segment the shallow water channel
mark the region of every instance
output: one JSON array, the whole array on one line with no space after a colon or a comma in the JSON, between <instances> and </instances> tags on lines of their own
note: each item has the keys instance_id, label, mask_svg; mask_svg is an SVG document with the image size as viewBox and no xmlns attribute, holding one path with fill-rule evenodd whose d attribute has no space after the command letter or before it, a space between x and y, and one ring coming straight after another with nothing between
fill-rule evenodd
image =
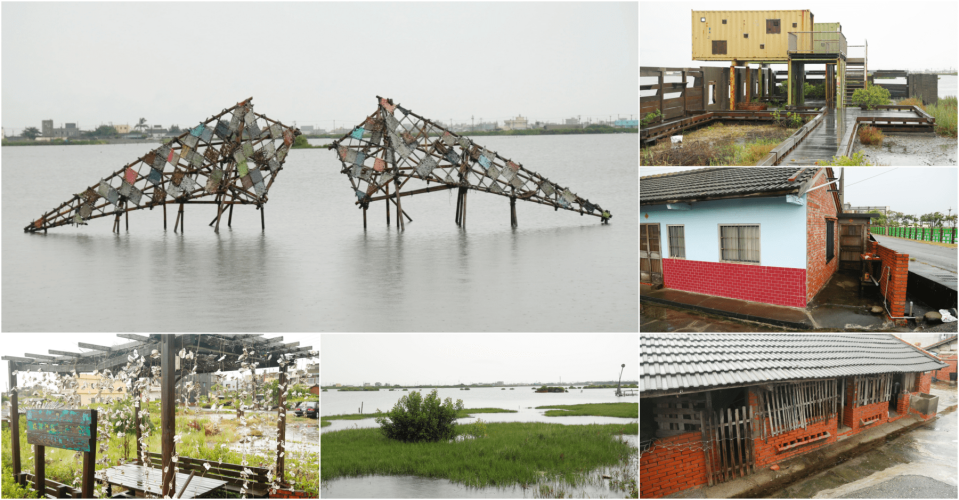
<instances>
[{"instance_id":1,"label":"shallow water channel","mask_svg":"<svg viewBox=\"0 0 959 500\"><path fill-rule=\"evenodd\" d=\"M602 468L592 471L583 483L573 487L563 482L549 481L525 488L520 486L472 488L444 479L409 476L382 476L378 475L337 479L321 483L321 497L327 498L524 498L564 496L578 498L624 498L627 493L610 488L610 481L601 476L622 477L624 473L634 478L638 470L638 452L625 464L612 468ZM567 393L535 394L532 387L515 387L513 391L507 387L504 391L499 388L474 388L469 391L454 389L436 389L440 398L462 399L467 408L498 408L516 410L518 413L497 413L479 414L474 417L457 419L457 423L468 424L479 418L487 422L543 422L572 425L631 423L638 419L590 416L564 417L546 417L543 409L537 410L536 406L599 403L638 402L638 396L618 397L614 395L615 389L574 389ZM363 392L355 391L341 392L333 390L321 393L321 412L323 416L358 413L362 403L365 413L390 410L399 398L415 389L382 390ZM320 429L321 434L345 429L378 427L372 418L359 420L330 420L331 425ZM628 435L621 437L638 450L638 436ZM433 389L419 389L426 394Z\"/></svg>"}]
</instances>

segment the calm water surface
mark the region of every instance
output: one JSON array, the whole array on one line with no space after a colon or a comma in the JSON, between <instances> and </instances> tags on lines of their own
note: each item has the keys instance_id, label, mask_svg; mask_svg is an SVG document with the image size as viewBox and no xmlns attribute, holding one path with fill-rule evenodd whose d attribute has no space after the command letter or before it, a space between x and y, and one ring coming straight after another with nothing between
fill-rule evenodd
<instances>
[{"instance_id":1,"label":"calm water surface","mask_svg":"<svg viewBox=\"0 0 959 500\"><path fill-rule=\"evenodd\" d=\"M186 206L185 235L172 232L175 210L168 206L169 230L163 231L163 209L132 211L129 232L111 233L112 217L96 218L88 226L55 228L46 235L22 233L23 226L156 145L2 147L3 266L2 271L2 330L16 331L638 331L637 238L638 135L483 137L481 143L607 207L615 215L609 226L600 225L598 219L530 203L517 203L518 228L510 228L508 198L477 192L470 193L466 230L454 225L456 198L453 190L403 198L403 207L413 219L402 233L386 225L383 203L371 205L367 231L362 228L362 213L334 154L324 150L292 150L265 206L266 232L260 230L260 213L252 207L236 207L231 229L222 224L219 235L206 225L215 217L215 206Z\"/></svg>"},{"instance_id":2,"label":"calm water surface","mask_svg":"<svg viewBox=\"0 0 959 500\"><path fill-rule=\"evenodd\" d=\"M436 389L440 398L462 399L466 408L499 408L518 411L515 413L496 413L478 414L474 417L458 419L457 423L470 423L479 418L487 422L543 422L573 425L622 423L638 422L634 419L593 416L559 417L548 417L544 415L546 410L535 408L546 405L559 405L632 402L638 405L638 396L618 397L614 395L615 389L574 389L567 393L554 393L536 394L531 387L516 387L513 391L496 388L480 388L467 391L447 388ZM405 392L401 390L359 391L340 392L331 389L327 392L321 392L321 414L325 416L358 413L362 403L364 413L374 413L378 410L389 411L402 396L409 394L413 389ZM378 426L372 417L364 420L330 420L331 426L321 427L321 433L356 427L363 428ZM427 394L433 389L420 389L421 394Z\"/></svg>"}]
</instances>

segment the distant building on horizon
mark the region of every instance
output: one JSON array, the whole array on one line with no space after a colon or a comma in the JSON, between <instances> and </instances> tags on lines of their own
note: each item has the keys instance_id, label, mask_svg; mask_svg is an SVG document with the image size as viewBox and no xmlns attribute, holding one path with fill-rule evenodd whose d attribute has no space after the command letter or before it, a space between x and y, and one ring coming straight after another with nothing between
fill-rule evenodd
<instances>
[{"instance_id":1,"label":"distant building on horizon","mask_svg":"<svg viewBox=\"0 0 959 500\"><path fill-rule=\"evenodd\" d=\"M516 118L504 120L503 130L524 130L528 129L528 118L518 115Z\"/></svg>"},{"instance_id":2,"label":"distant building on horizon","mask_svg":"<svg viewBox=\"0 0 959 500\"><path fill-rule=\"evenodd\" d=\"M79 137L80 133L79 129L77 127L76 123L66 123L64 127L58 128L54 128L53 124L53 120L43 120L42 122L41 133L43 137L52 138L58 138Z\"/></svg>"}]
</instances>

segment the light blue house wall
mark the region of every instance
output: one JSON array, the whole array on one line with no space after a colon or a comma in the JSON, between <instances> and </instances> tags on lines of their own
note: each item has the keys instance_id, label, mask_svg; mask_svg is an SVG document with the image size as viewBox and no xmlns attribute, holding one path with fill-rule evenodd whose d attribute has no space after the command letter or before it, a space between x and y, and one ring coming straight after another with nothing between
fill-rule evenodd
<instances>
[{"instance_id":1,"label":"light blue house wall","mask_svg":"<svg viewBox=\"0 0 959 500\"><path fill-rule=\"evenodd\" d=\"M663 258L670 256L667 224L684 224L686 260L691 260L716 263L720 262L719 224L760 224L760 266L797 268L806 269L806 195L800 198L789 196L790 200L797 200L800 204L787 202L787 197L749 198L719 200L673 205L683 207L688 206L690 210L669 210L666 205L655 205L641 206L641 223L660 223Z\"/></svg>"}]
</instances>

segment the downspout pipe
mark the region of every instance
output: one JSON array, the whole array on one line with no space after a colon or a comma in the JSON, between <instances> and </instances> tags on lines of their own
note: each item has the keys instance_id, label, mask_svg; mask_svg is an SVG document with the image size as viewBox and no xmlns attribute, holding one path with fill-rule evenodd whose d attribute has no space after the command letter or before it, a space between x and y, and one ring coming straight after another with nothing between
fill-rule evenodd
<instances>
[{"instance_id":1,"label":"downspout pipe","mask_svg":"<svg viewBox=\"0 0 959 500\"><path fill-rule=\"evenodd\" d=\"M891 320L892 319L915 319L918 318L914 316L910 316L896 317L892 316L887 304L886 297L883 293L883 299L884 307ZM881 286L871 275L870 279L879 287L881 292ZM887 274L886 271L889 271L889 266L885 266L885 269L883 273L883 277ZM887 280L887 290L890 283ZM879 281L881 282L882 276L881 276Z\"/></svg>"}]
</instances>

